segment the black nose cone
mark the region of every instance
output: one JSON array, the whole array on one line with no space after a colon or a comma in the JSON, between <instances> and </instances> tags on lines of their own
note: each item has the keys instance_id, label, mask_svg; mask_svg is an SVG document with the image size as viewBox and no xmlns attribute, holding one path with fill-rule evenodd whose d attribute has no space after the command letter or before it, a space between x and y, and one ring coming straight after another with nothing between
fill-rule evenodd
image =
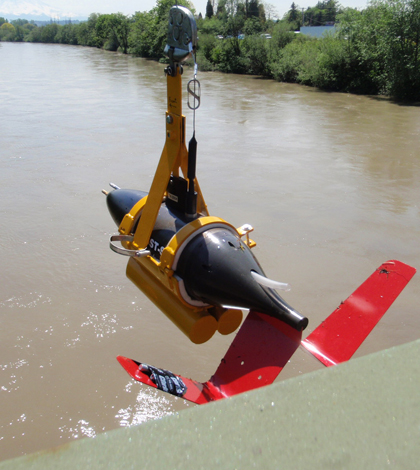
<instances>
[{"instance_id":1,"label":"black nose cone","mask_svg":"<svg viewBox=\"0 0 420 470\"><path fill-rule=\"evenodd\" d=\"M125 215L130 212L133 206L140 200L145 197L148 193L143 191L126 189L116 189L116 190L109 192L106 199L107 203L108 209L113 219L117 226L121 226L120 225Z\"/></svg>"},{"instance_id":2,"label":"black nose cone","mask_svg":"<svg viewBox=\"0 0 420 470\"><path fill-rule=\"evenodd\" d=\"M177 267L176 274L183 279L187 292L191 298L203 301L213 305L228 306L251 309L276 317L287 323L298 330L303 330L307 325L308 321L291 307L272 289L259 285L251 274L251 270L263 275L264 274L258 262L247 245L243 243L237 235L226 229L215 228L198 235L189 244L181 254Z\"/></svg>"}]
</instances>

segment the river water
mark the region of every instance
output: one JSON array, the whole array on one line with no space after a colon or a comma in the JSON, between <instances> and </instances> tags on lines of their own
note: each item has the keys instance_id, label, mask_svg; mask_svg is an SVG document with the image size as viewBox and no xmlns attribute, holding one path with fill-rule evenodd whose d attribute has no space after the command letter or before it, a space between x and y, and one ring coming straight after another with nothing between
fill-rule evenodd
<instances>
[{"instance_id":1,"label":"river water","mask_svg":"<svg viewBox=\"0 0 420 470\"><path fill-rule=\"evenodd\" d=\"M200 380L209 379L233 338L218 335L204 345L194 345L125 278L125 260L108 249L109 236L116 232L101 191L111 181L123 187L148 191L165 139L166 82L162 64L88 48L54 45L0 43L0 186L1 190L0 377L0 459L6 459L173 413L194 405L134 383L116 362L116 355L128 356ZM383 98L320 92L314 89L250 77L199 72L202 89L202 105L197 111L198 177L210 212L238 226L247 223L254 225L255 253L269 277L292 284L285 300L310 318L309 333L385 260L394 258L420 268L420 107L396 105ZM420 338L420 276L414 278L355 356L360 356ZM321 368L317 361L299 349L278 380L284 379ZM193 117L185 104L189 139Z\"/></svg>"}]
</instances>

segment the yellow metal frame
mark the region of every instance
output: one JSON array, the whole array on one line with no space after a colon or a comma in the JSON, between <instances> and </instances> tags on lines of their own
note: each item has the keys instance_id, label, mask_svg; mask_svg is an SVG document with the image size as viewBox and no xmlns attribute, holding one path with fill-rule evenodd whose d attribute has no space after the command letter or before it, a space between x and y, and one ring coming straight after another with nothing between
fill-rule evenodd
<instances>
[{"instance_id":1,"label":"yellow metal frame","mask_svg":"<svg viewBox=\"0 0 420 470\"><path fill-rule=\"evenodd\" d=\"M147 204L144 204L142 215L134 236L133 244L135 249L145 249L149 242L152 231L155 225L158 213L163 200L166 194L166 191L171 174L179 177L179 168L187 180L188 158L188 152L185 142L185 117L182 113L182 81L179 67L175 76L167 75L167 101L166 124L166 140L154 178L148 195ZM197 181L195 181L195 186L197 193L197 211L203 215L208 215L207 207Z\"/></svg>"},{"instance_id":2,"label":"yellow metal frame","mask_svg":"<svg viewBox=\"0 0 420 470\"><path fill-rule=\"evenodd\" d=\"M127 277L153 302L195 343L202 343L211 338L216 330L223 334L229 334L238 328L242 320L242 310L227 309L209 305L195 306L183 298L178 280L174 274L174 265L177 259L177 254L194 234L203 231L205 227L223 227L242 236L246 235L246 243L251 247L256 244L248 237L248 232L237 229L225 221L217 217L210 216L197 180L193 183L197 194L197 211L201 217L192 221L177 232L163 250L160 261L151 256L130 259L127 266ZM136 203L129 213L124 216L118 231L125 236L133 233L135 224L139 221L131 242L124 242L127 248L134 250L147 249L152 232L162 203L167 193L167 188L171 175L179 176L180 171L188 181L188 152L185 142L185 117L182 113L182 81L179 66L175 64L177 71L176 75L167 75L166 141L148 195Z\"/></svg>"}]
</instances>

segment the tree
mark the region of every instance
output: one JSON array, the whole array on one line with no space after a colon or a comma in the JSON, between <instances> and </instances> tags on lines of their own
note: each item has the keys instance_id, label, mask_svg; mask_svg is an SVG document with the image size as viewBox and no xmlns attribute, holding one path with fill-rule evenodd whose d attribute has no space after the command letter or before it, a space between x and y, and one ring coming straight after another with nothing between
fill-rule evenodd
<instances>
[{"instance_id":1,"label":"tree","mask_svg":"<svg viewBox=\"0 0 420 470\"><path fill-rule=\"evenodd\" d=\"M155 29L155 19L152 12L136 12L133 18L134 22L129 36L130 52L137 56L149 58L154 57Z\"/></svg>"},{"instance_id":2,"label":"tree","mask_svg":"<svg viewBox=\"0 0 420 470\"><path fill-rule=\"evenodd\" d=\"M120 13L114 14L104 14L99 16L96 23L96 29L100 38L109 44L108 50L116 50L120 47L123 53L126 54L128 50L128 41L130 29L130 21L127 16Z\"/></svg>"},{"instance_id":3,"label":"tree","mask_svg":"<svg viewBox=\"0 0 420 470\"><path fill-rule=\"evenodd\" d=\"M386 33L386 42L388 47L387 54L387 64L389 72L389 81L388 85L389 93L396 98L403 99L420 100L420 0L390 0L385 4L390 13L388 27Z\"/></svg>"},{"instance_id":4,"label":"tree","mask_svg":"<svg viewBox=\"0 0 420 470\"><path fill-rule=\"evenodd\" d=\"M371 94L386 93L387 83L386 52L387 48L385 39L389 14L386 8L382 6L377 7L371 4L362 12L352 9L345 9L338 17L340 25L337 36L345 42L348 63L353 66L348 68L349 82L352 82L349 91Z\"/></svg>"},{"instance_id":5,"label":"tree","mask_svg":"<svg viewBox=\"0 0 420 470\"><path fill-rule=\"evenodd\" d=\"M203 22L198 22L198 28L200 32L200 38L202 33L207 34L213 35L215 36L224 34L224 29L225 27L222 21L216 16L214 16L210 19L206 18ZM199 40L199 48L201 42Z\"/></svg>"},{"instance_id":6,"label":"tree","mask_svg":"<svg viewBox=\"0 0 420 470\"><path fill-rule=\"evenodd\" d=\"M6 22L1 25L0 29L5 32L13 32L15 31L15 27L10 23Z\"/></svg>"},{"instance_id":7,"label":"tree","mask_svg":"<svg viewBox=\"0 0 420 470\"><path fill-rule=\"evenodd\" d=\"M324 4L325 8L324 7L325 11L324 19L325 17L325 22L335 23L337 14L340 10L340 6L338 0L326 0Z\"/></svg>"},{"instance_id":8,"label":"tree","mask_svg":"<svg viewBox=\"0 0 420 470\"><path fill-rule=\"evenodd\" d=\"M271 33L272 39L270 40L270 44L272 51L276 54L281 51L284 47L295 39L296 35L288 22L282 21L278 21L274 26Z\"/></svg>"},{"instance_id":9,"label":"tree","mask_svg":"<svg viewBox=\"0 0 420 470\"><path fill-rule=\"evenodd\" d=\"M80 23L78 26L76 31L78 44L81 45L101 48L104 44L104 40L100 38L96 27L97 21L100 15L96 13L92 13L89 17L87 22Z\"/></svg>"},{"instance_id":10,"label":"tree","mask_svg":"<svg viewBox=\"0 0 420 470\"><path fill-rule=\"evenodd\" d=\"M262 26L260 21L259 18L254 17L250 17L245 21L243 29L243 33L247 36L249 36L257 34L262 32Z\"/></svg>"},{"instance_id":11,"label":"tree","mask_svg":"<svg viewBox=\"0 0 420 470\"><path fill-rule=\"evenodd\" d=\"M78 26L77 26L70 23L62 26L61 25L57 34L56 38L59 43L63 44L78 45L77 30Z\"/></svg>"},{"instance_id":12,"label":"tree","mask_svg":"<svg viewBox=\"0 0 420 470\"><path fill-rule=\"evenodd\" d=\"M335 22L337 14L340 14L341 8L337 0L325 0L323 1L318 1L315 7L308 8L305 13L305 25L312 25L317 26L324 25L328 22Z\"/></svg>"},{"instance_id":13,"label":"tree","mask_svg":"<svg viewBox=\"0 0 420 470\"><path fill-rule=\"evenodd\" d=\"M211 19L213 17L214 13L213 6L211 0L209 0L207 1L206 10L206 18Z\"/></svg>"},{"instance_id":14,"label":"tree","mask_svg":"<svg viewBox=\"0 0 420 470\"><path fill-rule=\"evenodd\" d=\"M268 51L268 46L267 41L263 38L259 36L249 36L244 39L241 50L246 59L247 65L247 73L258 75L269 76L270 74L269 68Z\"/></svg>"},{"instance_id":15,"label":"tree","mask_svg":"<svg viewBox=\"0 0 420 470\"><path fill-rule=\"evenodd\" d=\"M347 51L355 65L355 71L363 84L362 91L366 93L380 93L389 95L397 99L420 100L420 0L378 0L370 3L367 9L360 13L346 9L340 17L340 23L339 36L346 40Z\"/></svg>"},{"instance_id":16,"label":"tree","mask_svg":"<svg viewBox=\"0 0 420 470\"><path fill-rule=\"evenodd\" d=\"M245 9L243 4L238 0L227 0L225 4L225 10L227 15L226 28L226 35L232 36L237 44L237 38L243 27L246 19L245 14ZM234 45L235 50L239 53L239 44Z\"/></svg>"},{"instance_id":17,"label":"tree","mask_svg":"<svg viewBox=\"0 0 420 470\"><path fill-rule=\"evenodd\" d=\"M217 6L216 14L219 19L225 19L226 17L227 12L226 11L226 6L227 0L219 0Z\"/></svg>"},{"instance_id":18,"label":"tree","mask_svg":"<svg viewBox=\"0 0 420 470\"><path fill-rule=\"evenodd\" d=\"M0 40L9 41L14 41L15 37L16 31L15 27L10 23L6 22L4 22L0 27Z\"/></svg>"},{"instance_id":19,"label":"tree","mask_svg":"<svg viewBox=\"0 0 420 470\"><path fill-rule=\"evenodd\" d=\"M250 0L249 2L248 13L248 17L259 17L259 5L258 0Z\"/></svg>"},{"instance_id":20,"label":"tree","mask_svg":"<svg viewBox=\"0 0 420 470\"><path fill-rule=\"evenodd\" d=\"M267 22L266 21L265 7L264 4L260 3L258 6L259 14L260 21L263 23Z\"/></svg>"},{"instance_id":21,"label":"tree","mask_svg":"<svg viewBox=\"0 0 420 470\"><path fill-rule=\"evenodd\" d=\"M51 23L41 28L41 42L46 43L53 43L57 42L56 37L59 27L56 23Z\"/></svg>"},{"instance_id":22,"label":"tree","mask_svg":"<svg viewBox=\"0 0 420 470\"><path fill-rule=\"evenodd\" d=\"M25 19L16 19L18 20L14 20L10 23L13 24L15 26L22 26L29 23L29 21Z\"/></svg>"},{"instance_id":23,"label":"tree","mask_svg":"<svg viewBox=\"0 0 420 470\"><path fill-rule=\"evenodd\" d=\"M287 16L289 22L294 22L298 20L299 16L298 8L296 4L293 2Z\"/></svg>"},{"instance_id":24,"label":"tree","mask_svg":"<svg viewBox=\"0 0 420 470\"><path fill-rule=\"evenodd\" d=\"M18 25L15 28L15 34L14 41L18 42L22 42L23 41L25 36L24 34L24 30L22 26Z\"/></svg>"}]
</instances>

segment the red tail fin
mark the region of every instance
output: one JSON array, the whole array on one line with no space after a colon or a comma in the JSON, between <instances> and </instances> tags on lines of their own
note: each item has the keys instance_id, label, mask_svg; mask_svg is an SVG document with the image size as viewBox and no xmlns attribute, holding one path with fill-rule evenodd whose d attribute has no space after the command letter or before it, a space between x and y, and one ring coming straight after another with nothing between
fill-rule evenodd
<instances>
[{"instance_id":1,"label":"red tail fin","mask_svg":"<svg viewBox=\"0 0 420 470\"><path fill-rule=\"evenodd\" d=\"M283 368L299 346L302 333L295 330L281 321L264 314L251 311L247 317L215 373L208 383L216 387L224 397L228 397L273 383Z\"/></svg>"},{"instance_id":2,"label":"red tail fin","mask_svg":"<svg viewBox=\"0 0 420 470\"><path fill-rule=\"evenodd\" d=\"M119 356L118 360L131 377L138 381L198 404L202 404L225 398L260 387L271 384L276 378L300 344L301 334L281 321L263 314L251 311L245 320L213 377L209 381L202 383L147 365ZM303 341L302 345L325 365L329 366L349 360L415 273L415 269L398 261L388 261L379 267L364 283Z\"/></svg>"},{"instance_id":3,"label":"red tail fin","mask_svg":"<svg viewBox=\"0 0 420 470\"><path fill-rule=\"evenodd\" d=\"M202 383L174 374L168 371L143 364L121 356L117 358L120 363L130 376L136 380L198 404L202 404L231 396L270 384L274 381L282 369L299 346L302 334L280 321L256 312L250 312L221 362L216 372L209 381Z\"/></svg>"},{"instance_id":4,"label":"red tail fin","mask_svg":"<svg viewBox=\"0 0 420 470\"><path fill-rule=\"evenodd\" d=\"M326 366L331 366L349 360L417 271L413 268L396 260L391 260L384 263L345 301L302 342L303 346Z\"/></svg>"},{"instance_id":5,"label":"red tail fin","mask_svg":"<svg viewBox=\"0 0 420 470\"><path fill-rule=\"evenodd\" d=\"M181 397L197 404L203 404L216 399L202 383L174 374L166 370L147 365L119 355L117 359L122 366L131 377L136 380L154 388L157 388L168 393Z\"/></svg>"}]
</instances>

